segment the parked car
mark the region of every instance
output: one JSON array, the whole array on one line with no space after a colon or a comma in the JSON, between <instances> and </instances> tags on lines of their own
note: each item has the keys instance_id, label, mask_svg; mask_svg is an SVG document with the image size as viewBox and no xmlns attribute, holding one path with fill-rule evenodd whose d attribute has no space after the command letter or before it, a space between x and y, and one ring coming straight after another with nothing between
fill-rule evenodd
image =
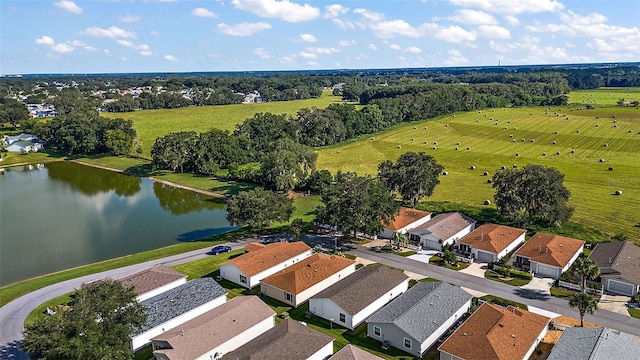
<instances>
[{"instance_id":1,"label":"parked car","mask_svg":"<svg viewBox=\"0 0 640 360\"><path fill-rule=\"evenodd\" d=\"M215 255L222 253L229 252L231 251L231 247L229 246L220 245L213 247L212 250L206 254Z\"/></svg>"},{"instance_id":2,"label":"parked car","mask_svg":"<svg viewBox=\"0 0 640 360\"><path fill-rule=\"evenodd\" d=\"M382 252L382 248L379 246L375 246L371 248L372 251L377 252Z\"/></svg>"}]
</instances>

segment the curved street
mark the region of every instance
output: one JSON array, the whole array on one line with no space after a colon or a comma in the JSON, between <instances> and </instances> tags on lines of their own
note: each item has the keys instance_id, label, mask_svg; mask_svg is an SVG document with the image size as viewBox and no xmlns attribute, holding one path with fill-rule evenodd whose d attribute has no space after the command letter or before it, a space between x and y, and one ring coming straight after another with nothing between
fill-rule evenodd
<instances>
[{"instance_id":1,"label":"curved street","mask_svg":"<svg viewBox=\"0 0 640 360\"><path fill-rule=\"evenodd\" d=\"M69 280L42 288L17 299L0 308L0 359L27 359L29 358L16 347L23 338L23 322L28 314L45 301L72 291L84 283L107 277L112 278L120 278L158 264L172 266L207 257L206 253L207 249L201 249L160 259ZM486 293L571 317L578 317L577 310L568 306L568 301L501 283L429 264L388 253L374 253L364 246L354 245L347 252L353 255L425 276L434 278L481 292ZM599 310L593 315L586 315L584 320L603 326L638 336L640 336L640 320L605 310ZM235 250L243 247L248 242L255 239L245 239L227 244Z\"/></svg>"}]
</instances>

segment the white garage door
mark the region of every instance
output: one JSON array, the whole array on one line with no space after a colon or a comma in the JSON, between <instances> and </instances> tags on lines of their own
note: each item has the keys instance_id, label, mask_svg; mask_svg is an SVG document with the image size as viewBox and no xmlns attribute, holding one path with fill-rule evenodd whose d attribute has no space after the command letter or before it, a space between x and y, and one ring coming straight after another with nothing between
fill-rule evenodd
<instances>
[{"instance_id":1,"label":"white garage door","mask_svg":"<svg viewBox=\"0 0 640 360\"><path fill-rule=\"evenodd\" d=\"M442 250L442 243L441 245L438 241L424 240L423 244L424 244L423 248L426 249L438 250Z\"/></svg>"},{"instance_id":2,"label":"white garage door","mask_svg":"<svg viewBox=\"0 0 640 360\"><path fill-rule=\"evenodd\" d=\"M609 280L608 283L607 290L611 292L629 296L633 295L634 286L631 284L613 280Z\"/></svg>"},{"instance_id":3,"label":"white garage door","mask_svg":"<svg viewBox=\"0 0 640 360\"><path fill-rule=\"evenodd\" d=\"M477 253L477 259L475 259L479 262L493 262L494 260L494 254L492 253L482 251L478 250Z\"/></svg>"},{"instance_id":4,"label":"white garage door","mask_svg":"<svg viewBox=\"0 0 640 360\"><path fill-rule=\"evenodd\" d=\"M556 267L551 266L542 264L538 264L536 273L535 274L536 277L546 277L556 279L558 276L558 268Z\"/></svg>"}]
</instances>

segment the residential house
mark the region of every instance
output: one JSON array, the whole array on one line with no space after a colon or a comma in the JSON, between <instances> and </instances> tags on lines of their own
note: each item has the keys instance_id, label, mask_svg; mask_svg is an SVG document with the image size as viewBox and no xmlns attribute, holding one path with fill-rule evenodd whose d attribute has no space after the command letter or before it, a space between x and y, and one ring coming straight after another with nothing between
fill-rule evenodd
<instances>
[{"instance_id":1,"label":"residential house","mask_svg":"<svg viewBox=\"0 0 640 360\"><path fill-rule=\"evenodd\" d=\"M549 354L548 360L581 360L585 359L594 360L607 360L611 359L622 360L637 360L640 356L640 340L639 340L619 331L603 328L592 328L572 327L564 330Z\"/></svg>"},{"instance_id":2,"label":"residential house","mask_svg":"<svg viewBox=\"0 0 640 360\"><path fill-rule=\"evenodd\" d=\"M31 152L36 152L43 149L43 145L35 135L23 133L15 136L7 136L4 140L6 144L6 149L8 152L21 153L25 154Z\"/></svg>"},{"instance_id":3,"label":"residential house","mask_svg":"<svg viewBox=\"0 0 640 360\"><path fill-rule=\"evenodd\" d=\"M348 344L341 349L327 360L384 360L382 358L350 344Z\"/></svg>"},{"instance_id":4,"label":"residential house","mask_svg":"<svg viewBox=\"0 0 640 360\"><path fill-rule=\"evenodd\" d=\"M220 266L220 277L244 287L250 289L259 285L261 280L282 270L300 261L309 257L313 254L312 250L309 246L302 242L279 242L266 245L264 248L252 247L250 252L229 260Z\"/></svg>"},{"instance_id":5,"label":"residential house","mask_svg":"<svg viewBox=\"0 0 640 360\"><path fill-rule=\"evenodd\" d=\"M131 350L136 351L150 343L151 339L196 317L226 302L226 290L211 278L199 278L186 283L140 303L145 307L147 314L147 319L140 333L132 335Z\"/></svg>"},{"instance_id":6,"label":"residential house","mask_svg":"<svg viewBox=\"0 0 640 360\"><path fill-rule=\"evenodd\" d=\"M603 289L609 292L629 296L633 296L640 291L640 247L626 241L618 242L599 243L588 257L595 261L600 269L600 277Z\"/></svg>"},{"instance_id":7,"label":"residential house","mask_svg":"<svg viewBox=\"0 0 640 360\"><path fill-rule=\"evenodd\" d=\"M531 271L536 277L546 277L556 279L560 277L562 273L568 270L573 263L583 251L585 242L584 241L557 235L542 233L537 233L515 252L515 266L521 268L526 271Z\"/></svg>"},{"instance_id":8,"label":"residential house","mask_svg":"<svg viewBox=\"0 0 640 360\"><path fill-rule=\"evenodd\" d=\"M418 357L422 357L431 346L470 309L472 296L461 288L444 282L419 282L403 294L374 314L367 321L367 333L368 337L381 341L384 347L392 346Z\"/></svg>"},{"instance_id":9,"label":"residential house","mask_svg":"<svg viewBox=\"0 0 640 360\"><path fill-rule=\"evenodd\" d=\"M124 286L132 286L137 295L137 301L141 302L186 283L187 281L187 275L182 273L167 266L160 264L153 267L146 269L134 274L118 279Z\"/></svg>"},{"instance_id":10,"label":"residential house","mask_svg":"<svg viewBox=\"0 0 640 360\"><path fill-rule=\"evenodd\" d=\"M440 360L528 360L538 345L546 335L550 318L511 306L505 308L485 302L438 348L440 352Z\"/></svg>"},{"instance_id":11,"label":"residential house","mask_svg":"<svg viewBox=\"0 0 640 360\"><path fill-rule=\"evenodd\" d=\"M428 221L414 228L409 231L409 239L412 244L416 246L420 246L424 249L442 250L444 245L452 245L457 241L474 230L476 221L458 212L452 212L439 214Z\"/></svg>"},{"instance_id":12,"label":"residential house","mask_svg":"<svg viewBox=\"0 0 640 360\"><path fill-rule=\"evenodd\" d=\"M246 244L244 248L243 248L245 252L246 253L257 250L261 250L267 247L265 246L267 245L257 242L251 242L247 244Z\"/></svg>"},{"instance_id":13,"label":"residential house","mask_svg":"<svg viewBox=\"0 0 640 360\"><path fill-rule=\"evenodd\" d=\"M329 256L324 254L318 253L296 263L262 280L260 284L261 288L261 293L272 298L293 306L297 307L313 296L344 278L355 272L355 262L344 257L333 255Z\"/></svg>"},{"instance_id":14,"label":"residential house","mask_svg":"<svg viewBox=\"0 0 640 360\"><path fill-rule=\"evenodd\" d=\"M426 211L419 210L411 208L401 207L398 215L387 224L382 223L384 229L379 236L383 238L390 239L392 238L394 233L406 234L409 230L413 229L422 224L423 224L431 219L431 213Z\"/></svg>"},{"instance_id":15,"label":"residential house","mask_svg":"<svg viewBox=\"0 0 640 360\"><path fill-rule=\"evenodd\" d=\"M219 306L201 315L157 336L152 339L153 353L156 360L171 360L192 359L203 360L218 359L224 355L238 348L274 327L275 323L275 312L256 296L238 296Z\"/></svg>"},{"instance_id":16,"label":"residential house","mask_svg":"<svg viewBox=\"0 0 640 360\"><path fill-rule=\"evenodd\" d=\"M310 328L294 320L288 318L270 330L255 338L236 350L224 356L222 360L251 360L255 359L266 360L322 360L326 359L333 354L333 338Z\"/></svg>"},{"instance_id":17,"label":"residential house","mask_svg":"<svg viewBox=\"0 0 640 360\"><path fill-rule=\"evenodd\" d=\"M315 295L309 301L309 310L314 314L349 329L353 330L365 321L368 317L398 296L407 291L409 279L403 272L383 266L368 266L360 269L338 282Z\"/></svg>"},{"instance_id":18,"label":"residential house","mask_svg":"<svg viewBox=\"0 0 640 360\"><path fill-rule=\"evenodd\" d=\"M465 255L469 255L476 260L480 262L496 262L501 258L513 251L525 241L526 230L507 226L490 223L485 223L464 237L459 242L459 251Z\"/></svg>"}]
</instances>

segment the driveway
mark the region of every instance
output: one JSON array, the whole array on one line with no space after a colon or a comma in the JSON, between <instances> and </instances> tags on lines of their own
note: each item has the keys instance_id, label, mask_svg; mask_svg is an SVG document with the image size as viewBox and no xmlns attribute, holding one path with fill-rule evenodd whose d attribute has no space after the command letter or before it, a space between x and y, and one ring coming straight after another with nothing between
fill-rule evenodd
<instances>
[{"instance_id":1,"label":"driveway","mask_svg":"<svg viewBox=\"0 0 640 360\"><path fill-rule=\"evenodd\" d=\"M415 254L408 257L407 258L425 263L429 263L430 258L438 253L438 251L434 250L421 250Z\"/></svg>"},{"instance_id":2,"label":"driveway","mask_svg":"<svg viewBox=\"0 0 640 360\"><path fill-rule=\"evenodd\" d=\"M473 262L475 263L471 263L468 267L458 272L463 273L471 275L478 277L485 278L485 272L486 272L488 268L486 263L485 263Z\"/></svg>"},{"instance_id":3,"label":"driveway","mask_svg":"<svg viewBox=\"0 0 640 360\"><path fill-rule=\"evenodd\" d=\"M535 299L544 300L551 297L550 289L556 281L551 278L540 278L534 277L528 284L521 286L518 292L519 296L529 299Z\"/></svg>"},{"instance_id":4,"label":"driveway","mask_svg":"<svg viewBox=\"0 0 640 360\"><path fill-rule=\"evenodd\" d=\"M623 315L630 316L627 308L627 304L631 297L624 296L608 295L602 295L598 304L599 309L607 310L613 312Z\"/></svg>"}]
</instances>

